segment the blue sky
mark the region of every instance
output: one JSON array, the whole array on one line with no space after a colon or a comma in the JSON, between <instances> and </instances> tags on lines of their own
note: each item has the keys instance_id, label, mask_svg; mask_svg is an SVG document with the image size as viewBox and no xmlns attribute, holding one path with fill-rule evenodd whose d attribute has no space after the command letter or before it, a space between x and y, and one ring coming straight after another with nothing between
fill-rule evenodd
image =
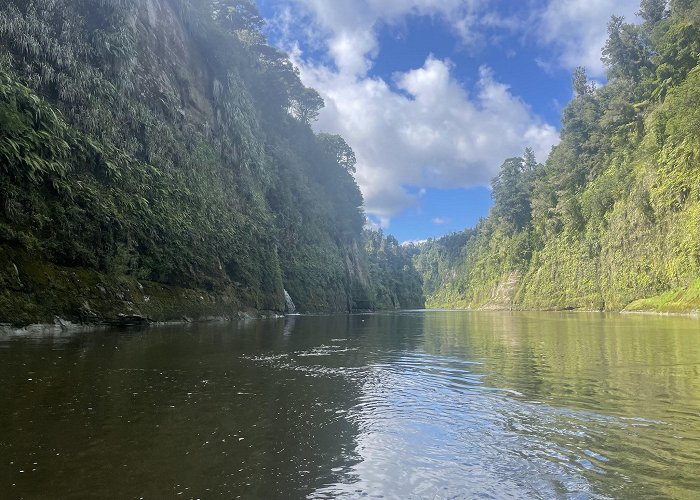
<instances>
[{"instance_id":1,"label":"blue sky","mask_svg":"<svg viewBox=\"0 0 700 500\"><path fill-rule=\"evenodd\" d=\"M489 182L505 158L522 154L526 146L534 149L542 162L558 139L560 112L572 96L570 77L573 67L585 66L591 79L605 80L599 53L605 40L607 21L613 13L633 20L639 0L258 0L259 9L267 20L269 41L287 51L300 70L303 83L318 90L327 103L314 129L343 135L358 157L356 180L363 192L368 219L402 241L418 241L473 226L490 208Z\"/></svg>"}]
</instances>

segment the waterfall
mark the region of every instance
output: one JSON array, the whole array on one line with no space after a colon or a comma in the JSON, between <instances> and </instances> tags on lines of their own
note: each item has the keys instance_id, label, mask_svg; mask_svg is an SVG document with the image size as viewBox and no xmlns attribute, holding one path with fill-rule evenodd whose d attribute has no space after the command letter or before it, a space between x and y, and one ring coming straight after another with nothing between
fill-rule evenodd
<instances>
[{"instance_id":1,"label":"waterfall","mask_svg":"<svg viewBox=\"0 0 700 500\"><path fill-rule=\"evenodd\" d=\"M295 314L296 312L296 308L294 303L291 297L287 291L288 290L284 290L284 294L286 305L286 312L289 314Z\"/></svg>"}]
</instances>

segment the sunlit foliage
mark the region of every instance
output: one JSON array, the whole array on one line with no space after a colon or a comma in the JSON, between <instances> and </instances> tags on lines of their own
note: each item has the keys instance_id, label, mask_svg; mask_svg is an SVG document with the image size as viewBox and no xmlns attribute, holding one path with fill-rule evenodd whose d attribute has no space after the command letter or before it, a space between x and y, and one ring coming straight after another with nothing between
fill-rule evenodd
<instances>
[{"instance_id":1,"label":"sunlit foliage","mask_svg":"<svg viewBox=\"0 0 700 500\"><path fill-rule=\"evenodd\" d=\"M589 83L582 67L573 72L574 98L563 112L561 140L543 166L536 166L529 175L523 158L507 159L493 185L494 206L491 216L481 223L465 245L451 251L449 257L419 257L418 263L430 285L429 305L486 306L557 309L621 309L636 300L674 290L694 289L700 276L700 32L700 1L678 0L671 2L644 0L640 8L643 24L635 25L613 16L608 27L609 37L602 54L608 69L608 83L597 89ZM435 282L432 260L450 263L450 270L441 270ZM700 305L692 301L681 304L674 302L673 311L697 309ZM694 294L670 294L689 298Z\"/></svg>"}]
</instances>

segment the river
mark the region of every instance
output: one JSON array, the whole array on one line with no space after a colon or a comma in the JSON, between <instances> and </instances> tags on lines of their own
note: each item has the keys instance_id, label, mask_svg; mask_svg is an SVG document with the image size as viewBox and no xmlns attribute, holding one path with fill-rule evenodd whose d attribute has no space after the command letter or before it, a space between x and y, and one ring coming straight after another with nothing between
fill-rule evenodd
<instances>
[{"instance_id":1,"label":"river","mask_svg":"<svg viewBox=\"0 0 700 500\"><path fill-rule=\"evenodd\" d=\"M220 324L197 324L69 335L0 338L0 493L1 498L427 498L696 498L700 491L700 321L686 318L569 313L528 313L419 311L345 316L309 316Z\"/></svg>"}]
</instances>

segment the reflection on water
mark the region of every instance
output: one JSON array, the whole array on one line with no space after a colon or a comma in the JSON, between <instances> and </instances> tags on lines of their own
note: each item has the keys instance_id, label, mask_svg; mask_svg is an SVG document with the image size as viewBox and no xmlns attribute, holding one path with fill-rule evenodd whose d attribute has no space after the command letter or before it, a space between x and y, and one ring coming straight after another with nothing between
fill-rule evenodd
<instances>
[{"instance_id":1,"label":"reflection on water","mask_svg":"<svg viewBox=\"0 0 700 500\"><path fill-rule=\"evenodd\" d=\"M391 314L321 317L299 317L234 324L192 325L157 329L4 340L0 344L0 491L12 497L160 497L323 498L378 496L389 498L554 498L692 497L700 486L700 323L691 319L588 314L411 312Z\"/></svg>"}]
</instances>

